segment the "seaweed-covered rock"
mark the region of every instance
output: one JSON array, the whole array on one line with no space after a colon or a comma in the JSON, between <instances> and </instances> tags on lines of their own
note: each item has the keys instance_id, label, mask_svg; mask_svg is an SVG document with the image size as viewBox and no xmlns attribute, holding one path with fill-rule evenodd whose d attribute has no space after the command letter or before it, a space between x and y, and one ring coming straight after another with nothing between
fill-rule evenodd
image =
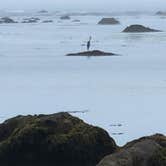
<instances>
[{"instance_id":1,"label":"seaweed-covered rock","mask_svg":"<svg viewBox=\"0 0 166 166\"><path fill-rule=\"evenodd\" d=\"M115 151L117 147L113 139L109 137L108 133L102 129L97 127L92 126L87 124L78 118L74 117L67 113L58 113L50 115L20 116L8 120L1 124L0 125L0 162L2 165L13 166L11 165L24 166L40 165L45 166L56 166L54 165L63 166L95 166L104 156L109 154Z\"/></svg>"},{"instance_id":2,"label":"seaweed-covered rock","mask_svg":"<svg viewBox=\"0 0 166 166\"><path fill-rule=\"evenodd\" d=\"M128 27L123 30L123 32L131 33L135 33L148 32L160 32L160 30L151 29L151 28L140 25L135 24L135 25L128 26Z\"/></svg>"},{"instance_id":3,"label":"seaweed-covered rock","mask_svg":"<svg viewBox=\"0 0 166 166\"><path fill-rule=\"evenodd\" d=\"M108 52L104 52L99 50L95 50L91 51L88 51L76 53L67 54L66 56L88 56L86 57L93 56L117 56L117 54L112 53Z\"/></svg>"},{"instance_id":4,"label":"seaweed-covered rock","mask_svg":"<svg viewBox=\"0 0 166 166\"><path fill-rule=\"evenodd\" d=\"M66 15L62 16L59 18L62 20L70 20L71 19L70 16Z\"/></svg>"},{"instance_id":5,"label":"seaweed-covered rock","mask_svg":"<svg viewBox=\"0 0 166 166\"><path fill-rule=\"evenodd\" d=\"M0 23L18 23L12 19L8 17L3 17L0 19Z\"/></svg>"},{"instance_id":6,"label":"seaweed-covered rock","mask_svg":"<svg viewBox=\"0 0 166 166\"><path fill-rule=\"evenodd\" d=\"M156 135L148 137L144 137L140 139L133 141L129 143L120 149L115 153L111 155L105 157L97 166L165 166L166 164L166 138L164 135L156 134Z\"/></svg>"},{"instance_id":7,"label":"seaweed-covered rock","mask_svg":"<svg viewBox=\"0 0 166 166\"><path fill-rule=\"evenodd\" d=\"M120 22L114 18L103 18L102 20L97 23L100 25L111 25L120 24Z\"/></svg>"}]
</instances>

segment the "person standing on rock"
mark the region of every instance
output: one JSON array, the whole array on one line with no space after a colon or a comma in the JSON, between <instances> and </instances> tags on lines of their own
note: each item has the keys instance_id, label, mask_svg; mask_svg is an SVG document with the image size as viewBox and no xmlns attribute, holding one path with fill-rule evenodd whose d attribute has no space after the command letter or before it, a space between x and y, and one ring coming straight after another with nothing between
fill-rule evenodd
<instances>
[{"instance_id":1,"label":"person standing on rock","mask_svg":"<svg viewBox=\"0 0 166 166\"><path fill-rule=\"evenodd\" d=\"M89 51L91 45L91 41L92 37L90 35L89 40L87 43L87 51Z\"/></svg>"}]
</instances>

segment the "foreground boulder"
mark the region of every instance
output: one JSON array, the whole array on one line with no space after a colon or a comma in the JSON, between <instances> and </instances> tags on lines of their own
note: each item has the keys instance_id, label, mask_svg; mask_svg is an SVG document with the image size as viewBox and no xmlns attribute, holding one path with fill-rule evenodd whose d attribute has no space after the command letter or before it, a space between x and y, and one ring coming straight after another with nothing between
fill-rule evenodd
<instances>
[{"instance_id":1,"label":"foreground boulder","mask_svg":"<svg viewBox=\"0 0 166 166\"><path fill-rule=\"evenodd\" d=\"M127 145L120 149L115 153L111 155L105 157L97 166L166 166L166 137L163 135L158 134L150 137L144 137L138 140L133 141L127 144Z\"/></svg>"},{"instance_id":2,"label":"foreground boulder","mask_svg":"<svg viewBox=\"0 0 166 166\"><path fill-rule=\"evenodd\" d=\"M3 17L0 19L0 23L18 23L12 19L8 17Z\"/></svg>"},{"instance_id":3,"label":"foreground boulder","mask_svg":"<svg viewBox=\"0 0 166 166\"><path fill-rule=\"evenodd\" d=\"M66 113L59 113L50 115L20 116L8 120L1 124L0 125L0 162L2 165L33 166L31 165L44 166L94 166L105 156L115 151L116 149L116 145L113 139L109 137L108 133L102 129L97 127L92 126L85 123L81 120Z\"/></svg>"},{"instance_id":4,"label":"foreground boulder","mask_svg":"<svg viewBox=\"0 0 166 166\"><path fill-rule=\"evenodd\" d=\"M148 32L162 32L159 30L151 29L151 28L140 25L135 24L135 25L128 26L127 28L122 31L124 32L131 33L135 33Z\"/></svg>"},{"instance_id":5,"label":"foreground boulder","mask_svg":"<svg viewBox=\"0 0 166 166\"><path fill-rule=\"evenodd\" d=\"M97 50L92 50L94 51L88 51L76 53L67 54L66 56L88 56L86 57L95 56L117 56L117 54L106 52L101 51Z\"/></svg>"},{"instance_id":6,"label":"foreground boulder","mask_svg":"<svg viewBox=\"0 0 166 166\"><path fill-rule=\"evenodd\" d=\"M114 18L103 18L102 20L97 23L100 25L111 25L120 24L120 22Z\"/></svg>"}]
</instances>

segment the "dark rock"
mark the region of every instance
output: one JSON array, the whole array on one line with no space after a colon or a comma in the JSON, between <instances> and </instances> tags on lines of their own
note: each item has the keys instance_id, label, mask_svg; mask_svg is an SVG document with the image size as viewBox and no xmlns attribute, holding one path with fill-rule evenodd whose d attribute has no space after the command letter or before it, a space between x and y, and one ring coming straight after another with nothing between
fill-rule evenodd
<instances>
[{"instance_id":1,"label":"dark rock","mask_svg":"<svg viewBox=\"0 0 166 166\"><path fill-rule=\"evenodd\" d=\"M76 19L74 20L71 21L73 22L80 22L80 20Z\"/></svg>"},{"instance_id":2,"label":"dark rock","mask_svg":"<svg viewBox=\"0 0 166 166\"><path fill-rule=\"evenodd\" d=\"M103 18L102 20L98 22L98 24L103 25L111 25L120 24L120 22L114 18Z\"/></svg>"},{"instance_id":3,"label":"dark rock","mask_svg":"<svg viewBox=\"0 0 166 166\"><path fill-rule=\"evenodd\" d=\"M137 25L132 25L123 30L123 32L131 33L135 33L148 32L162 32L159 30L151 29L151 28L140 25L135 24Z\"/></svg>"},{"instance_id":4,"label":"dark rock","mask_svg":"<svg viewBox=\"0 0 166 166\"><path fill-rule=\"evenodd\" d=\"M53 23L53 20L45 20L41 23Z\"/></svg>"},{"instance_id":5,"label":"dark rock","mask_svg":"<svg viewBox=\"0 0 166 166\"><path fill-rule=\"evenodd\" d=\"M40 19L36 17L32 17L30 18L26 18L21 22L24 23L37 23Z\"/></svg>"},{"instance_id":6,"label":"dark rock","mask_svg":"<svg viewBox=\"0 0 166 166\"><path fill-rule=\"evenodd\" d=\"M129 143L115 153L111 155L105 157L97 166L165 166L166 164L166 137L162 135L158 134L150 137L144 137L138 140L133 141Z\"/></svg>"},{"instance_id":7,"label":"dark rock","mask_svg":"<svg viewBox=\"0 0 166 166\"><path fill-rule=\"evenodd\" d=\"M109 137L108 133L102 129L97 127L92 126L85 123L81 120L66 113L56 113L58 114L47 115L23 116L19 116L8 120L1 124L0 125L0 161L1 165L8 166L12 165L23 166L56 166L94 166L106 155L110 154L115 151L117 147L113 139Z\"/></svg>"},{"instance_id":8,"label":"dark rock","mask_svg":"<svg viewBox=\"0 0 166 166\"><path fill-rule=\"evenodd\" d=\"M0 19L0 23L18 23L12 19L8 17L3 17Z\"/></svg>"},{"instance_id":9,"label":"dark rock","mask_svg":"<svg viewBox=\"0 0 166 166\"><path fill-rule=\"evenodd\" d=\"M66 15L62 16L59 18L62 20L70 20L71 19L70 16Z\"/></svg>"},{"instance_id":10,"label":"dark rock","mask_svg":"<svg viewBox=\"0 0 166 166\"><path fill-rule=\"evenodd\" d=\"M93 56L117 56L117 54L106 52L101 51L97 50L92 50L94 51L88 51L76 53L68 54L65 56L88 56L86 57Z\"/></svg>"},{"instance_id":11,"label":"dark rock","mask_svg":"<svg viewBox=\"0 0 166 166\"><path fill-rule=\"evenodd\" d=\"M44 13L48 13L48 11L46 10L42 10L37 13L42 13L43 14Z\"/></svg>"},{"instance_id":12,"label":"dark rock","mask_svg":"<svg viewBox=\"0 0 166 166\"><path fill-rule=\"evenodd\" d=\"M166 16L166 12L164 12L160 11L156 13L156 15L165 16Z\"/></svg>"}]
</instances>

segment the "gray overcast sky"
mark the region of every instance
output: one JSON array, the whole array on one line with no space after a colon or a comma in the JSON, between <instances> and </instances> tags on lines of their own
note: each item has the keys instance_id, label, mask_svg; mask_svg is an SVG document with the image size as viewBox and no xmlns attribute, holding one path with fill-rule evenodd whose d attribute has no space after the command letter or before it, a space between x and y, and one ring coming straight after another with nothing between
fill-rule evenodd
<instances>
[{"instance_id":1,"label":"gray overcast sky","mask_svg":"<svg viewBox=\"0 0 166 166\"><path fill-rule=\"evenodd\" d=\"M82 10L91 9L101 9L120 10L145 10L149 10L162 9L162 10L166 9L166 0L1 0L1 9L24 9L28 8L29 9L33 9L38 8L36 9L45 8L49 8L54 9L58 8L69 9L84 9Z\"/></svg>"}]
</instances>

